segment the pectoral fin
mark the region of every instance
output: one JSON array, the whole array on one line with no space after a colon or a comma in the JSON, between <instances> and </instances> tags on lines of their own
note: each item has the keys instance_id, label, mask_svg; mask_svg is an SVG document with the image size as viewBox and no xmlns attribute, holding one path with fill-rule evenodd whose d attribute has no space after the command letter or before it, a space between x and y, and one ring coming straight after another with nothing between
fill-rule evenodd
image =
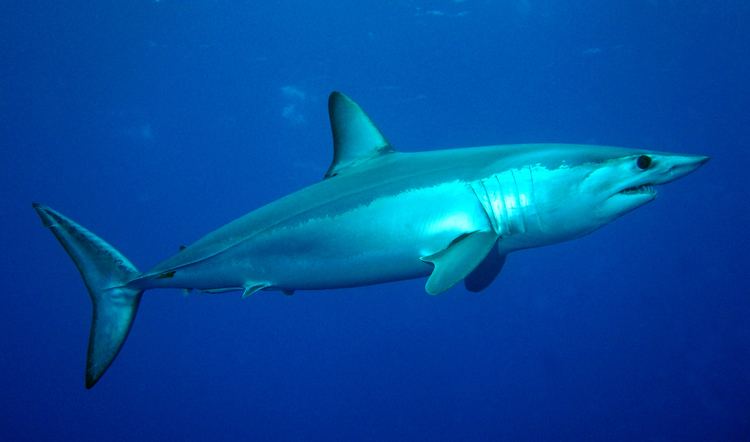
<instances>
[{"instance_id":1,"label":"pectoral fin","mask_svg":"<svg viewBox=\"0 0 750 442\"><path fill-rule=\"evenodd\" d=\"M424 261L432 263L435 267L426 284L425 290L432 295L444 292L471 273L484 259L492 249L497 239L497 235L492 232L485 232L477 231L460 236L456 239L445 249L432 255L420 258Z\"/></svg>"},{"instance_id":2,"label":"pectoral fin","mask_svg":"<svg viewBox=\"0 0 750 442\"><path fill-rule=\"evenodd\" d=\"M464 280L464 284L467 290L474 292L480 292L489 286L494 280L500 272L505 262L506 256L500 253L496 245L487 255L484 259Z\"/></svg>"}]
</instances>

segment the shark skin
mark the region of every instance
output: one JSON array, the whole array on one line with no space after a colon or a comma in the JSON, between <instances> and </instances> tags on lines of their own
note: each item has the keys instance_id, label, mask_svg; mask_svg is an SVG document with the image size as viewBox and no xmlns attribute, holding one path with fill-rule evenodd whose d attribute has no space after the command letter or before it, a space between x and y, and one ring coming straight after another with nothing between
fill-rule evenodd
<instances>
[{"instance_id":1,"label":"shark skin","mask_svg":"<svg viewBox=\"0 0 750 442\"><path fill-rule=\"evenodd\" d=\"M655 199L655 185L665 184L690 173L708 161L708 157L604 146L559 144L501 145L410 153L396 151L357 104L341 93L333 92L328 102L334 143L334 159L324 179L258 209L206 235L148 271L142 273L112 246L71 219L37 202L34 207L46 227L50 228L79 268L95 307L90 338L85 385L90 389L111 364L126 339L143 292L152 288L198 289L210 293L242 291L244 298L260 290L287 292L354 287L428 276L426 291L432 295L444 292L462 280L469 291L480 291L488 287L501 270L507 253L578 238Z\"/></svg>"}]
</instances>

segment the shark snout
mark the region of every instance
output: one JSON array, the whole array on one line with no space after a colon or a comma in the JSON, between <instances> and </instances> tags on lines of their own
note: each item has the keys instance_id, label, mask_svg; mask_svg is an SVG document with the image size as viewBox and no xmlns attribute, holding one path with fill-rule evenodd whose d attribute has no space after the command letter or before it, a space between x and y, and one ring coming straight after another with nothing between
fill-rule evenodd
<instances>
[{"instance_id":1,"label":"shark snout","mask_svg":"<svg viewBox=\"0 0 750 442\"><path fill-rule=\"evenodd\" d=\"M672 156L666 157L665 163L665 169L663 173L658 176L656 180L654 180L654 184L661 184L673 181L686 175L694 171L710 160L711 157L699 155L676 155Z\"/></svg>"},{"instance_id":2,"label":"shark snout","mask_svg":"<svg viewBox=\"0 0 750 442\"><path fill-rule=\"evenodd\" d=\"M685 164L692 165L690 171L694 170L706 163L710 160L709 156L698 155L696 156L687 156L681 157L685 159Z\"/></svg>"}]
</instances>

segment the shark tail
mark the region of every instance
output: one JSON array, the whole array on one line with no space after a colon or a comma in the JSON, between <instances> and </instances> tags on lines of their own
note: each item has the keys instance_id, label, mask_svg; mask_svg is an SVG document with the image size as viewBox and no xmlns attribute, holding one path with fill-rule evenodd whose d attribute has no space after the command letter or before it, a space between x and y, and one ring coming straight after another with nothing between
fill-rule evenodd
<instances>
[{"instance_id":1,"label":"shark tail","mask_svg":"<svg viewBox=\"0 0 750 442\"><path fill-rule=\"evenodd\" d=\"M89 338L85 379L86 388L92 388L109 367L118 354L128 335L142 296L143 290L127 287L128 282L137 277L140 273L131 262L112 246L91 232L70 219L48 207L34 202L33 207L41 219L45 227L49 228L71 257L82 276L93 304L93 316Z\"/></svg>"}]
</instances>

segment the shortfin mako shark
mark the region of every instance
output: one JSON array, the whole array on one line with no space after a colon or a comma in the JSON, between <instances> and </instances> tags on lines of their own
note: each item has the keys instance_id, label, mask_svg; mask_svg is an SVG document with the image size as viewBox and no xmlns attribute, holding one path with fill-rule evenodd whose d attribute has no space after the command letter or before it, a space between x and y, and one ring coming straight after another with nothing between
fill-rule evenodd
<instances>
[{"instance_id":1,"label":"shortfin mako shark","mask_svg":"<svg viewBox=\"0 0 750 442\"><path fill-rule=\"evenodd\" d=\"M155 288L197 289L211 293L241 290L243 298L261 290L285 292L353 287L428 276L425 289L432 295L444 292L462 280L469 291L481 291L492 283L510 252L564 241L585 235L655 198L654 185L664 184L692 172L707 161L709 157L592 145L548 144L505 145L439 150L415 153L397 152L354 100L334 91L328 101L334 148L333 160L324 179L249 213L204 236L147 272L141 272L110 244L66 216L40 203L32 204L43 223L57 237L80 271L94 306L88 348L85 384L90 389L110 366L127 338L144 290Z\"/></svg>"}]
</instances>

